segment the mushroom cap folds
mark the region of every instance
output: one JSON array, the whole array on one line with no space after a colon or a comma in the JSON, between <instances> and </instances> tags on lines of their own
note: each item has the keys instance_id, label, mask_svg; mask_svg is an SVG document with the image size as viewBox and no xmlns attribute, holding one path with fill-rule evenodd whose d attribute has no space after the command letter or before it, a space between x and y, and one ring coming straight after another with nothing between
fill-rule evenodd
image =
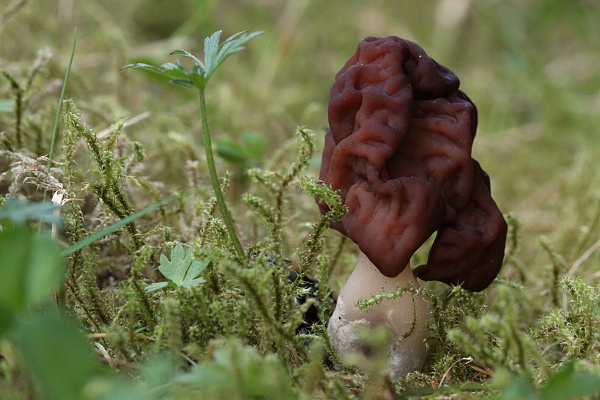
<instances>
[{"instance_id":1,"label":"mushroom cap folds","mask_svg":"<svg viewBox=\"0 0 600 400\"><path fill-rule=\"evenodd\" d=\"M328 113L330 128L326 135L320 179L340 192L350 213L331 226L351 238L385 276L396 276L405 268L414 252L437 230L437 235L431 248L427 264L416 267L414 274L423 280L436 280L477 291L485 289L498 274L503 260L507 226L502 214L491 197L489 177L470 155L477 125L477 109L468 97L459 90L459 80L452 72L432 59L417 44L392 35L385 38L368 37L359 43L356 52L338 73L331 89ZM328 211L327 204L318 202L322 212Z\"/></svg>"}]
</instances>

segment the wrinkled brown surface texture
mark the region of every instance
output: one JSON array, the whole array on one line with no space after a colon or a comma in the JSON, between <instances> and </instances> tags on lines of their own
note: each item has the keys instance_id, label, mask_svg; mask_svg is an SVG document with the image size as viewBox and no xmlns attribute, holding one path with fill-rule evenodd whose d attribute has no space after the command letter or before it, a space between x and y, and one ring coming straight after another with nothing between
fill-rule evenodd
<instances>
[{"instance_id":1,"label":"wrinkled brown surface texture","mask_svg":"<svg viewBox=\"0 0 600 400\"><path fill-rule=\"evenodd\" d=\"M394 36L385 38L369 37L360 42L356 52L336 76L336 80L330 91L329 116L330 129L326 136L320 179L340 191L349 210L347 217L331 226L352 239L385 276L394 276L401 272L414 252L437 230L437 235L430 252L427 264L415 268L414 275L425 280L436 280L477 291L485 289L498 274L503 259L507 227L502 215L491 196L489 177L470 155L477 124L477 110L467 96L459 90L459 80L451 71L434 61L415 43ZM322 212L327 212L327 205L320 203Z\"/></svg>"}]
</instances>

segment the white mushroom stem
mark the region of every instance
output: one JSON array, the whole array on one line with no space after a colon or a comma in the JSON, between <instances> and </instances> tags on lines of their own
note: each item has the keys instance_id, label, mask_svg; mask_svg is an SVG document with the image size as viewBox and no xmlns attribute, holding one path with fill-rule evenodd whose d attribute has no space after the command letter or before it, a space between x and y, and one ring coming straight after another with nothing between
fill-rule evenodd
<instances>
[{"instance_id":1,"label":"white mushroom stem","mask_svg":"<svg viewBox=\"0 0 600 400\"><path fill-rule=\"evenodd\" d=\"M426 324L430 316L428 304L422 298L411 293L405 293L394 299L386 299L375 305L368 311L362 311L357 308L357 303L362 299L368 299L373 295L394 291L401 287L411 285L415 288L420 287L408 266L396 277L389 278L380 273L376 266L361 252L358 258L357 265L339 295L336 308L328 324L328 332L334 348L342 355L361 351L361 342L358 336L358 332L365 327L385 326L390 330L392 337L392 342L389 349L389 370L396 377L404 376L410 372L419 370L423 367L427 353L424 342L426 335Z\"/></svg>"}]
</instances>

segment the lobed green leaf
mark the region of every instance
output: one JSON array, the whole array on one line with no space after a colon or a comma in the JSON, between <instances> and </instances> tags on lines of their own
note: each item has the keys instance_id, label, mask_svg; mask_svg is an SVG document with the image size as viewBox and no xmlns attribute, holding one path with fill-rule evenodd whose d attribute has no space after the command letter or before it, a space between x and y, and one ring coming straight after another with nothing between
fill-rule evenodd
<instances>
[{"instance_id":1,"label":"lobed green leaf","mask_svg":"<svg viewBox=\"0 0 600 400\"><path fill-rule=\"evenodd\" d=\"M167 287L183 287L188 288L199 284L205 282L205 279L198 276L205 270L209 264L209 260L195 261L192 246L187 250L184 249L180 242L171 250L171 261L163 254L160 258L160 262L159 271L172 282L162 282L149 285L146 288L146 293Z\"/></svg>"}]
</instances>

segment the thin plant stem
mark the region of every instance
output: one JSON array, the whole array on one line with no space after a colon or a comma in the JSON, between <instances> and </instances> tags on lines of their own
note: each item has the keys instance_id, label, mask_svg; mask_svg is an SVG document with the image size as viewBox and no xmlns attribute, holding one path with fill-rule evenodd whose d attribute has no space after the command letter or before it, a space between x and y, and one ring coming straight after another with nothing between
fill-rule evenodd
<instances>
[{"instance_id":1,"label":"thin plant stem","mask_svg":"<svg viewBox=\"0 0 600 400\"><path fill-rule=\"evenodd\" d=\"M198 96L200 107L202 123L202 132L208 167L217 203L235 250L240 260L245 260L245 253L236 232L231 215L227 207L219 182L217 175L213 153L207 115L204 89L198 89Z\"/></svg>"}]
</instances>

